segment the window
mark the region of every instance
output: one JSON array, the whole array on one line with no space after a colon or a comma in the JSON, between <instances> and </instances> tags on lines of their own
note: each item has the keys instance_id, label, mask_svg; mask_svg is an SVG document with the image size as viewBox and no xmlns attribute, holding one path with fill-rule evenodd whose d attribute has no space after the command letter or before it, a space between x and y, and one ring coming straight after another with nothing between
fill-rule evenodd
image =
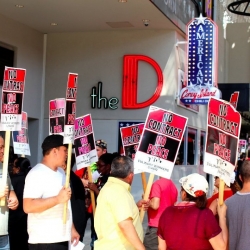
<instances>
[{"instance_id":1,"label":"window","mask_svg":"<svg viewBox=\"0 0 250 250\"><path fill-rule=\"evenodd\" d=\"M198 153L196 149L197 149L197 130L192 128L187 128L183 136L183 139L180 146L178 154L176 160L175 165L196 165L197 163L197 157Z\"/></svg>"},{"instance_id":2,"label":"window","mask_svg":"<svg viewBox=\"0 0 250 250\"><path fill-rule=\"evenodd\" d=\"M203 165L204 155L205 143L206 137L206 133L203 131L201 131L200 138L200 160L199 164L202 165Z\"/></svg>"},{"instance_id":3,"label":"window","mask_svg":"<svg viewBox=\"0 0 250 250\"><path fill-rule=\"evenodd\" d=\"M196 148L197 140L197 131L196 129L188 128L187 143L187 165L195 165L197 162L196 158L197 152Z\"/></svg>"}]
</instances>

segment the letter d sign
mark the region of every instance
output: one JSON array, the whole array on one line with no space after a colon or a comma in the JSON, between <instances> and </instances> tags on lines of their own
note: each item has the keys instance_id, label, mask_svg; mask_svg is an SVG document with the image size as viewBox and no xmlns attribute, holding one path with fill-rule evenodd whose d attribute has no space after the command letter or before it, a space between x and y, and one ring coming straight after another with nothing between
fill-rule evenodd
<instances>
[{"instance_id":1,"label":"letter d sign","mask_svg":"<svg viewBox=\"0 0 250 250\"><path fill-rule=\"evenodd\" d=\"M125 109L135 109L144 108L151 105L152 104L158 99L161 93L163 85L163 77L162 72L158 64L151 58L146 56L140 55L126 55L124 56L123 65L123 78L122 101L122 108ZM148 63L155 69L158 78L156 90L151 98L143 102L139 103L137 101L137 97L138 69L138 61L143 61Z\"/></svg>"}]
</instances>

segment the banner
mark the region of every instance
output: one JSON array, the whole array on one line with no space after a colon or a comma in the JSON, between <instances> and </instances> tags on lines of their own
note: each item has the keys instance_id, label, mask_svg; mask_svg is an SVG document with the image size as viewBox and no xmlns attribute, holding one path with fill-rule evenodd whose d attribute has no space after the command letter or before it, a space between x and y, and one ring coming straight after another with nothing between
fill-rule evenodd
<instances>
[{"instance_id":1,"label":"banner","mask_svg":"<svg viewBox=\"0 0 250 250\"><path fill-rule=\"evenodd\" d=\"M212 20L201 16L192 20L187 26L187 38L188 42L187 46L186 69L185 76L186 86L180 92L180 99L182 103L187 104L192 104L207 105L210 97L220 98L221 94L220 90L217 87L217 75L218 41L218 28L216 24Z\"/></svg>"},{"instance_id":2,"label":"banner","mask_svg":"<svg viewBox=\"0 0 250 250\"><path fill-rule=\"evenodd\" d=\"M136 168L144 172L148 172L160 176L167 178L170 178L182 139L186 126L187 122L187 118L176 114L170 111L155 107L151 106L148 113L144 127L141 139L135 157L134 162L135 168Z\"/></svg>"},{"instance_id":3,"label":"banner","mask_svg":"<svg viewBox=\"0 0 250 250\"><path fill-rule=\"evenodd\" d=\"M123 149L124 155L125 155L133 159L134 161L135 154L137 150L139 142L141 138L142 130L143 132L144 123L139 124L126 127L121 127L120 129L123 147Z\"/></svg>"},{"instance_id":4,"label":"banner","mask_svg":"<svg viewBox=\"0 0 250 250\"><path fill-rule=\"evenodd\" d=\"M65 98L58 98L60 99L50 100L49 103L49 134L59 134L63 136L64 136L64 132L65 116Z\"/></svg>"},{"instance_id":5,"label":"banner","mask_svg":"<svg viewBox=\"0 0 250 250\"><path fill-rule=\"evenodd\" d=\"M26 112L22 112L22 123L21 127L22 127L20 131L13 131L12 133L14 152L15 154L26 155L31 155L30 153L30 149L28 137L28 117Z\"/></svg>"},{"instance_id":6,"label":"banner","mask_svg":"<svg viewBox=\"0 0 250 250\"><path fill-rule=\"evenodd\" d=\"M77 170L79 170L85 167L87 167L94 163L98 161L98 159L95 147L95 142L92 123L91 115L89 114L75 119L74 128L75 133L74 136L75 153L76 159L76 164Z\"/></svg>"},{"instance_id":7,"label":"banner","mask_svg":"<svg viewBox=\"0 0 250 250\"><path fill-rule=\"evenodd\" d=\"M208 105L207 131L206 146L204 158L204 171L215 176L219 177L230 187L230 178L235 168L235 166L238 156L238 148L239 138L241 126L241 116L234 108L231 104L223 100L219 100L214 98L211 98Z\"/></svg>"},{"instance_id":8,"label":"banner","mask_svg":"<svg viewBox=\"0 0 250 250\"><path fill-rule=\"evenodd\" d=\"M6 131L20 131L22 127L22 108L24 91L25 81L26 70L24 69L17 68L5 67L3 83L2 92L1 118L1 130Z\"/></svg>"},{"instance_id":9,"label":"banner","mask_svg":"<svg viewBox=\"0 0 250 250\"><path fill-rule=\"evenodd\" d=\"M76 111L76 106L77 88L77 84L78 74L70 73L69 72L68 78L66 94L66 106L65 117L64 136L64 143L66 144L73 143L74 139L74 126Z\"/></svg>"}]
</instances>

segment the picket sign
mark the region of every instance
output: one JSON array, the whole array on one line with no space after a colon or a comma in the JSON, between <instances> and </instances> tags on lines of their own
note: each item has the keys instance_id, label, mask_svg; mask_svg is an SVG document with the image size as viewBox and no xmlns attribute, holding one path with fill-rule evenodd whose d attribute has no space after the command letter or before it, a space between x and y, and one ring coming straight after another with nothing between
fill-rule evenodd
<instances>
[{"instance_id":1,"label":"picket sign","mask_svg":"<svg viewBox=\"0 0 250 250\"><path fill-rule=\"evenodd\" d=\"M230 103L221 99L211 98L208 104L207 127L206 144L204 158L204 172L211 174L220 178L219 194L219 204L223 206L224 185L230 186L230 182L231 176L234 171L237 158L239 142L240 131L241 125L241 115L237 111L234 106Z\"/></svg>"},{"instance_id":2,"label":"picket sign","mask_svg":"<svg viewBox=\"0 0 250 250\"><path fill-rule=\"evenodd\" d=\"M130 126L122 127L120 128L121 140L122 138L123 151L125 155L133 159L133 161L138 147L138 145L141 139L141 135L143 130L144 124L145 123L137 123L139 124L134 124ZM134 172L135 174L140 173L141 173L141 175L143 191L145 194L147 184L145 172L135 170Z\"/></svg>"},{"instance_id":3,"label":"picket sign","mask_svg":"<svg viewBox=\"0 0 250 250\"><path fill-rule=\"evenodd\" d=\"M64 128L64 139L63 143L68 145L68 153L67 162L66 177L65 188L69 188L70 178L71 163L72 151L72 145L74 141L74 125L76 110L76 104L77 88L77 84L78 74L76 73L70 73L69 72L68 77L66 92L66 113L65 111L66 116ZM67 201L64 205L63 218L63 223L66 224L67 215L68 203Z\"/></svg>"},{"instance_id":4,"label":"picket sign","mask_svg":"<svg viewBox=\"0 0 250 250\"><path fill-rule=\"evenodd\" d=\"M155 174L156 175L170 179L179 149L185 130L187 122L187 118L174 113L170 111L159 108L158 107L150 106L149 110L143 129L140 141L138 145L134 160L135 169L138 171L151 173L150 174L143 199L148 201ZM142 206L140 213L140 218L142 222L144 217L145 212ZM143 176L143 182L146 181Z\"/></svg>"},{"instance_id":5,"label":"picket sign","mask_svg":"<svg viewBox=\"0 0 250 250\"><path fill-rule=\"evenodd\" d=\"M69 143L68 146L68 155L67 160L66 177L65 188L68 188L69 187L70 177L71 162L72 152L72 143ZM63 218L63 223L66 224L67 218L67 211L68 207L68 203L67 201L64 205Z\"/></svg>"},{"instance_id":6,"label":"picket sign","mask_svg":"<svg viewBox=\"0 0 250 250\"><path fill-rule=\"evenodd\" d=\"M98 161L97 152L96 153L95 143L95 139L93 130L91 114L89 114L82 116L75 119L74 129L75 133L74 142L75 147L76 165L77 170L84 169L82 168L87 168L88 170L88 179L90 183L93 183L93 179L92 175L91 168L90 166L94 163ZM95 211L95 198L94 191L90 189L91 202L93 210L93 214Z\"/></svg>"},{"instance_id":7,"label":"picket sign","mask_svg":"<svg viewBox=\"0 0 250 250\"><path fill-rule=\"evenodd\" d=\"M26 69L8 67L6 66L4 71L4 75L2 91L1 112L1 122L0 126L2 131L5 131L5 142L4 155L3 168L1 188L5 188L7 183L8 165L9 154L10 138L10 131L21 131L23 98L24 94L25 81ZM6 197L3 197L0 202L0 206L5 206Z\"/></svg>"}]
</instances>

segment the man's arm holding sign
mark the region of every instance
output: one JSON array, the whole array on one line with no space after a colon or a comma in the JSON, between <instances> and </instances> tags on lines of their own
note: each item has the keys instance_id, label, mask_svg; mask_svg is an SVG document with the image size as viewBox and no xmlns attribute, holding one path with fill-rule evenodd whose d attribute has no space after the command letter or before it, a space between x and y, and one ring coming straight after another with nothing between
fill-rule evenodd
<instances>
[{"instance_id":1,"label":"man's arm holding sign","mask_svg":"<svg viewBox=\"0 0 250 250\"><path fill-rule=\"evenodd\" d=\"M69 188L62 187L62 188L60 191L57 196L55 196L47 198L24 198L23 203L25 213L40 213L59 204L67 202L70 199L71 195L71 189Z\"/></svg>"}]
</instances>

